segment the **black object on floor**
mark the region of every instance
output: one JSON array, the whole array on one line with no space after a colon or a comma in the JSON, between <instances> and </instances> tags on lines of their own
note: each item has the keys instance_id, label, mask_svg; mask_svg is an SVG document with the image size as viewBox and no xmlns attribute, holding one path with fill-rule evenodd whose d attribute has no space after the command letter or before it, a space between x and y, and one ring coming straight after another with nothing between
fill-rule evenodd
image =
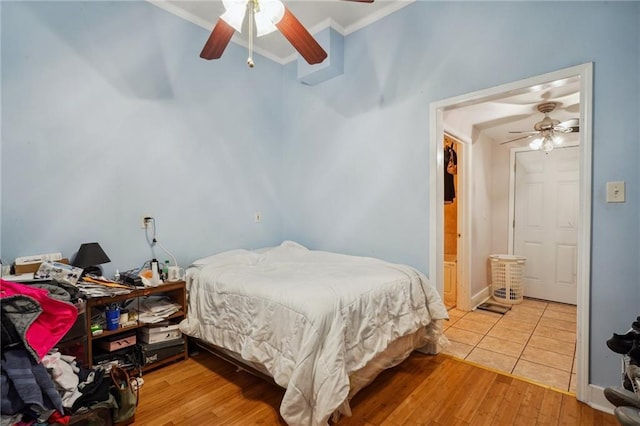
<instances>
[{"instance_id":1,"label":"black object on floor","mask_svg":"<svg viewBox=\"0 0 640 426\"><path fill-rule=\"evenodd\" d=\"M511 308L510 306L506 306L504 305L491 302L486 302L479 305L478 308L479 309L498 313L503 314L509 311Z\"/></svg>"}]
</instances>

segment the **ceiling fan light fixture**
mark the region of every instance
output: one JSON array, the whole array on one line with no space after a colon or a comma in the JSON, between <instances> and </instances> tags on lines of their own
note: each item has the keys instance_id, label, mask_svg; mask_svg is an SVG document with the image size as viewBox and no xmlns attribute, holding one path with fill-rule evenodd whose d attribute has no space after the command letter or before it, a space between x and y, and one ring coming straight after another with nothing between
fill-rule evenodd
<instances>
[{"instance_id":1,"label":"ceiling fan light fixture","mask_svg":"<svg viewBox=\"0 0 640 426\"><path fill-rule=\"evenodd\" d=\"M541 150L545 152L549 152L553 150L557 146L561 145L563 141L552 132L544 131L542 135L532 140L529 144L529 148L532 150Z\"/></svg>"},{"instance_id":2,"label":"ceiling fan light fixture","mask_svg":"<svg viewBox=\"0 0 640 426\"><path fill-rule=\"evenodd\" d=\"M563 122L552 118L548 115L561 103L557 102L545 102L537 105L536 109L540 112L544 114L544 118L540 121L534 124L534 131L511 131L508 133L523 133L526 135L502 142L500 144L505 144L523 140L533 138L529 144L530 150L541 150L545 152L550 152L556 147L560 146L565 142L563 135L567 133L579 132L579 118L572 118Z\"/></svg>"},{"instance_id":3,"label":"ceiling fan light fixture","mask_svg":"<svg viewBox=\"0 0 640 426\"><path fill-rule=\"evenodd\" d=\"M285 7L281 0L258 0L259 6L256 15L262 15L271 22L274 26L278 24L283 18L285 13Z\"/></svg>"},{"instance_id":4,"label":"ceiling fan light fixture","mask_svg":"<svg viewBox=\"0 0 640 426\"><path fill-rule=\"evenodd\" d=\"M529 147L533 150L538 150L542 147L543 143L543 139L541 138L536 138L530 142Z\"/></svg>"},{"instance_id":5,"label":"ceiling fan light fixture","mask_svg":"<svg viewBox=\"0 0 640 426\"><path fill-rule=\"evenodd\" d=\"M266 35L273 32L277 30L277 28L266 13L261 10L256 12L254 16L255 17L256 31L256 35L259 37Z\"/></svg>"},{"instance_id":6,"label":"ceiling fan light fixture","mask_svg":"<svg viewBox=\"0 0 640 426\"><path fill-rule=\"evenodd\" d=\"M237 31L241 33L246 11L247 0L223 0L223 4L225 8L225 13L219 17L223 20Z\"/></svg>"}]
</instances>

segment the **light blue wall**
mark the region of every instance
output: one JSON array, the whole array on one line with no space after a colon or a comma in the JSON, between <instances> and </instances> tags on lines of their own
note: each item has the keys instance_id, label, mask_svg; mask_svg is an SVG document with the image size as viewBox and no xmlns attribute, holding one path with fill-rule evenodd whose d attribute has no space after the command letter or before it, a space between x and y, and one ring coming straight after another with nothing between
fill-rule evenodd
<instances>
[{"instance_id":1,"label":"light blue wall","mask_svg":"<svg viewBox=\"0 0 640 426\"><path fill-rule=\"evenodd\" d=\"M279 174L281 162L281 66L259 57L254 71L245 66L246 52L232 43L225 54L225 61L209 62L198 58L209 32L145 2L2 2L2 258L12 260L17 256L56 251L72 257L82 242L98 241L113 261L105 266L105 273L136 267L153 255L139 223L142 215L155 216L159 241L184 265L202 255L238 247L259 247L280 241ZM263 222L255 225L253 212L261 210ZM161 260L169 257L159 248L154 252Z\"/></svg>"},{"instance_id":2,"label":"light blue wall","mask_svg":"<svg viewBox=\"0 0 640 426\"><path fill-rule=\"evenodd\" d=\"M640 8L638 2L513 2L417 2L376 23L346 37L344 75L311 88L297 83L294 64L285 68L284 113L288 122L284 139L285 183L285 235L313 247L350 253L376 256L411 264L428 273L429 168L435 161L428 157L429 103L588 62L594 62L593 179L593 220L591 312L591 382L602 386L620 383L620 358L604 345L613 332L624 332L640 312L639 204L638 191L640 176L637 170L640 140L639 122L640 49L638 41ZM606 205L603 195L606 181L627 181L627 203Z\"/></svg>"},{"instance_id":3,"label":"light blue wall","mask_svg":"<svg viewBox=\"0 0 640 426\"><path fill-rule=\"evenodd\" d=\"M635 173L638 180L636 185L637 199L640 200L640 173ZM636 294L637 306L640 306L640 285L636 286L637 293ZM640 29L640 11L637 14L637 22L636 27ZM637 156L638 154L636 164L640 164L640 149L638 149ZM637 262L638 270L637 277L640 277L640 261ZM640 46L640 30L637 35L638 39L637 45ZM640 120L637 120L638 128L638 134L640 135ZM638 68L640 71L640 53L638 56ZM638 84L638 99L640 99L640 84ZM639 226L640 230L640 214L637 215ZM637 143L640 144L640 136L637 139ZM638 254L638 258L640 258L640 251ZM640 9L640 5L637 5L638 9ZM640 311L640 309L637 310Z\"/></svg>"},{"instance_id":4,"label":"light blue wall","mask_svg":"<svg viewBox=\"0 0 640 426\"><path fill-rule=\"evenodd\" d=\"M231 43L221 61L207 62L197 58L208 32L143 2L77 3L4 3L2 7L2 54L1 237L3 258L56 250L72 255L82 241L99 241L114 261L105 269L132 267L151 255L138 222L144 213L157 217L159 239L185 264L199 256L233 247L258 247L291 238L314 248L376 256L413 265L427 273L429 196L428 103L586 62L595 62L594 122L591 382L603 386L619 382L619 357L606 349L605 342L613 332L624 332L640 310L639 206L640 116L639 2L504 3L418 2L345 38L345 75L310 88L297 82L295 63L282 67L256 55L256 69L245 68L245 51ZM628 201L620 205L604 204L604 184L611 180L627 181ZM253 224L254 210L263 212L263 224ZM178 203L167 202L162 190L176 194Z\"/></svg>"}]
</instances>

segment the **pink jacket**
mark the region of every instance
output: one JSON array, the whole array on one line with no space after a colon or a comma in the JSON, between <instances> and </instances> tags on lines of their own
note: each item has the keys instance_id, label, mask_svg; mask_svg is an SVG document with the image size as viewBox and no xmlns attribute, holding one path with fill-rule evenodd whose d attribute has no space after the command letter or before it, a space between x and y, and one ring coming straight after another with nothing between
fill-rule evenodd
<instances>
[{"instance_id":1,"label":"pink jacket","mask_svg":"<svg viewBox=\"0 0 640 426\"><path fill-rule=\"evenodd\" d=\"M22 336L23 342L31 348L39 357L38 361L61 340L73 325L78 315L77 309L72 303L55 299L49 296L47 291L42 289L12 282L0 280L0 299L7 301L20 295L30 297L40 305L42 311L25 330L17 330Z\"/></svg>"}]
</instances>

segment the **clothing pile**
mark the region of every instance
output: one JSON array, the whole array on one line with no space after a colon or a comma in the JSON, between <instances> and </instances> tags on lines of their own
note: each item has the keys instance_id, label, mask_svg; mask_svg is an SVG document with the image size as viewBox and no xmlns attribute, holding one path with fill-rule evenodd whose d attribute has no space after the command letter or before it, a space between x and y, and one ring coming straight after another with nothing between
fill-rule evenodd
<instances>
[{"instance_id":1,"label":"clothing pile","mask_svg":"<svg viewBox=\"0 0 640 426\"><path fill-rule=\"evenodd\" d=\"M628 426L640 426L640 316L631 324L632 330L624 334L615 334L606 342L608 347L614 352L622 355L624 367L623 378L621 387L608 387L604 389L604 394L608 401L612 403L615 407L614 414L621 425Z\"/></svg>"},{"instance_id":2,"label":"clothing pile","mask_svg":"<svg viewBox=\"0 0 640 426\"><path fill-rule=\"evenodd\" d=\"M1 318L1 342L2 348L0 385L1 401L1 425L69 424L72 414L98 406L117 407L114 398L110 393L112 379L101 370L94 370L78 367L74 357L62 355L54 347L72 327L78 314L77 308L72 302L71 289L66 289L58 283L26 285L0 280Z\"/></svg>"}]
</instances>

